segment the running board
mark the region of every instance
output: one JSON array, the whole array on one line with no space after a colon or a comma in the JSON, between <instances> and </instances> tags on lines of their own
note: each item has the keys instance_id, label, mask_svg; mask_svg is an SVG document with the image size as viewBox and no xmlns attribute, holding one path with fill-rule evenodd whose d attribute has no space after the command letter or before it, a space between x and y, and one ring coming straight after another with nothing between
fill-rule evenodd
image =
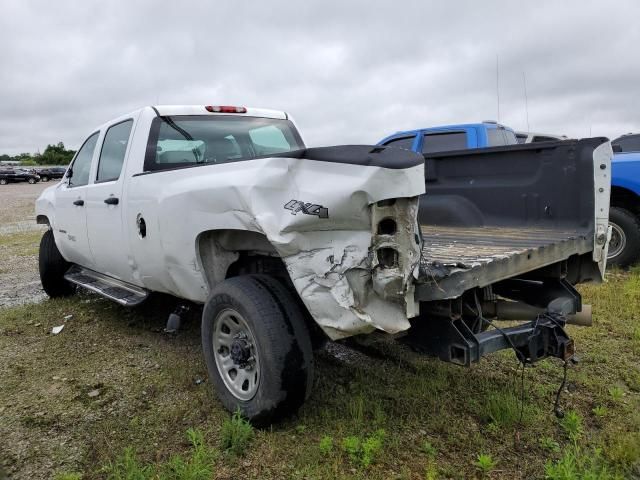
<instances>
[{"instance_id":1,"label":"running board","mask_svg":"<svg viewBox=\"0 0 640 480\"><path fill-rule=\"evenodd\" d=\"M139 305L148 298L150 292L142 288L135 286L119 280L79 266L73 265L63 277L68 281L86 289L99 294L124 306L131 307Z\"/></svg>"}]
</instances>

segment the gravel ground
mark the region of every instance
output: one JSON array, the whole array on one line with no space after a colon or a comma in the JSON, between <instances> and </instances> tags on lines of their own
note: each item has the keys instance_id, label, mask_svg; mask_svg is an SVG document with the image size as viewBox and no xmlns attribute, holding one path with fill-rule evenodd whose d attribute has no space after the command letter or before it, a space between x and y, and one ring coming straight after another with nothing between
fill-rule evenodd
<instances>
[{"instance_id":1,"label":"gravel ground","mask_svg":"<svg viewBox=\"0 0 640 480\"><path fill-rule=\"evenodd\" d=\"M31 185L25 182L9 184L0 187L0 249L2 253L0 257L0 307L4 307L33 302L41 301L45 296L40 286L37 262L37 249L40 233L45 227L36 224L35 219L34 204L36 199L45 188L54 184L53 182Z\"/></svg>"}]
</instances>

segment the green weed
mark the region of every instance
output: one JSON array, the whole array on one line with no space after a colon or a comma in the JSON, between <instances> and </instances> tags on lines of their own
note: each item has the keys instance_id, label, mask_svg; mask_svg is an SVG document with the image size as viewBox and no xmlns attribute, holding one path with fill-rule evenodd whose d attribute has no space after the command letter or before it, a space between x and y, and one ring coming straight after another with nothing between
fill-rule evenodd
<instances>
[{"instance_id":1,"label":"green weed","mask_svg":"<svg viewBox=\"0 0 640 480\"><path fill-rule=\"evenodd\" d=\"M567 450L564 454L561 459L556 462L548 462L545 467L545 478L549 480L622 480L623 477L606 466L602 459L601 451L597 449L584 455L580 449L576 448Z\"/></svg>"},{"instance_id":2,"label":"green weed","mask_svg":"<svg viewBox=\"0 0 640 480\"><path fill-rule=\"evenodd\" d=\"M206 446L202 432L190 428L187 432L187 436L192 446L193 450L190 456L185 458L180 455L173 456L166 464L161 467L161 473L160 478L168 480L207 480L212 477L215 458L215 454L214 450Z\"/></svg>"},{"instance_id":3,"label":"green weed","mask_svg":"<svg viewBox=\"0 0 640 480\"><path fill-rule=\"evenodd\" d=\"M612 400L616 402L620 401L623 397L624 395L624 391L621 387L617 386L613 386L609 388L608 392Z\"/></svg>"},{"instance_id":4,"label":"green weed","mask_svg":"<svg viewBox=\"0 0 640 480\"><path fill-rule=\"evenodd\" d=\"M221 432L221 448L232 455L239 456L244 454L254 435L254 431L252 425L242 417L240 410L238 409L231 418L224 421Z\"/></svg>"},{"instance_id":5,"label":"green weed","mask_svg":"<svg viewBox=\"0 0 640 480\"><path fill-rule=\"evenodd\" d=\"M366 468L373 463L381 451L385 435L385 430L379 429L372 435L367 437L363 440L357 436L349 436L344 438L342 442L342 448L352 462L363 468Z\"/></svg>"},{"instance_id":6,"label":"green weed","mask_svg":"<svg viewBox=\"0 0 640 480\"><path fill-rule=\"evenodd\" d=\"M126 447L124 453L113 462L109 462L104 469L108 480L144 480L151 479L153 475L153 468L149 465L144 465L139 462L132 447Z\"/></svg>"},{"instance_id":7,"label":"green weed","mask_svg":"<svg viewBox=\"0 0 640 480\"><path fill-rule=\"evenodd\" d=\"M583 433L584 428L583 425L583 420L581 416L576 412L571 410L566 412L563 418L561 419L560 424L562 428L565 432L569 438L571 440L576 443Z\"/></svg>"},{"instance_id":8,"label":"green weed","mask_svg":"<svg viewBox=\"0 0 640 480\"><path fill-rule=\"evenodd\" d=\"M436 456L437 454L437 450L429 441L425 440L422 445L422 450L428 457L432 458Z\"/></svg>"},{"instance_id":9,"label":"green weed","mask_svg":"<svg viewBox=\"0 0 640 480\"><path fill-rule=\"evenodd\" d=\"M521 404L521 399L509 391L494 391L489 394L485 404L483 406L483 417L499 427L510 427L519 422L521 415L521 410L523 423L529 423L532 416L531 408L523 408Z\"/></svg>"},{"instance_id":10,"label":"green weed","mask_svg":"<svg viewBox=\"0 0 640 480\"><path fill-rule=\"evenodd\" d=\"M333 449L333 438L329 436L325 436L320 440L319 445L319 449L322 455L328 456L332 451Z\"/></svg>"},{"instance_id":11,"label":"green weed","mask_svg":"<svg viewBox=\"0 0 640 480\"><path fill-rule=\"evenodd\" d=\"M474 464L477 470L480 472L482 476L485 476L489 473L496 467L497 463L489 454L479 454Z\"/></svg>"},{"instance_id":12,"label":"green weed","mask_svg":"<svg viewBox=\"0 0 640 480\"><path fill-rule=\"evenodd\" d=\"M559 453L561 450L559 443L553 439L549 437L542 437L539 442L541 447L544 449L554 453Z\"/></svg>"},{"instance_id":13,"label":"green weed","mask_svg":"<svg viewBox=\"0 0 640 480\"><path fill-rule=\"evenodd\" d=\"M595 407L591 410L595 417L602 418L608 415L608 410L606 406L599 405Z\"/></svg>"},{"instance_id":14,"label":"green weed","mask_svg":"<svg viewBox=\"0 0 640 480\"><path fill-rule=\"evenodd\" d=\"M215 458L215 451L205 444L203 435L199 430L189 429L186 434L191 444L192 451L186 458L181 455L174 455L167 462L156 465L145 465L138 460L132 447L126 448L123 454L113 462L109 462L103 469L109 480L207 480L212 477ZM64 480L73 480L72 476Z\"/></svg>"}]
</instances>

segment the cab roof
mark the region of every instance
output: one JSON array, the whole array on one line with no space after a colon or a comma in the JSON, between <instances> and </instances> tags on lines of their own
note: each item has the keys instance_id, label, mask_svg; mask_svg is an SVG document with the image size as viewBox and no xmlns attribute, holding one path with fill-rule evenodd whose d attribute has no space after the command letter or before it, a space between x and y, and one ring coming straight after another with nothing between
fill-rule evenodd
<instances>
[{"instance_id":1,"label":"cab roof","mask_svg":"<svg viewBox=\"0 0 640 480\"><path fill-rule=\"evenodd\" d=\"M160 105L152 106L161 116L186 115L232 115L269 118L287 120L288 116L286 112L268 109L241 106L241 108L246 109L245 113L234 112L232 113L212 112L207 110L206 107L213 104L209 104L207 105Z\"/></svg>"}]
</instances>

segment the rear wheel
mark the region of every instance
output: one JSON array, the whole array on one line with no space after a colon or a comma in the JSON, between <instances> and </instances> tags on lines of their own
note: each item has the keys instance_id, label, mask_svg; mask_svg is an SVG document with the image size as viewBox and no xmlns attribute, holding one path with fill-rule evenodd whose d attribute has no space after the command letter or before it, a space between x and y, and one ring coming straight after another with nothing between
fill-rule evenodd
<instances>
[{"instance_id":1,"label":"rear wheel","mask_svg":"<svg viewBox=\"0 0 640 480\"><path fill-rule=\"evenodd\" d=\"M71 265L71 264L64 259L56 246L54 236L52 230L47 230L41 239L39 253L39 270L42 287L49 297L53 298L67 296L75 292L75 286L64 279L64 275Z\"/></svg>"},{"instance_id":2,"label":"rear wheel","mask_svg":"<svg viewBox=\"0 0 640 480\"><path fill-rule=\"evenodd\" d=\"M0 185L6 185L8 184L8 180L4 178L3 178L1 179L0 180Z\"/></svg>"},{"instance_id":3,"label":"rear wheel","mask_svg":"<svg viewBox=\"0 0 640 480\"><path fill-rule=\"evenodd\" d=\"M230 412L240 408L243 415L260 427L296 411L310 393L313 379L313 359L311 341L305 325L302 312L290 292L277 279L264 275L248 275L229 278L215 287L203 311L202 324L202 344L209 377L221 402Z\"/></svg>"},{"instance_id":4,"label":"rear wheel","mask_svg":"<svg viewBox=\"0 0 640 480\"><path fill-rule=\"evenodd\" d=\"M49 181L49 177L45 175L43 176L41 176L41 181L43 182L47 182Z\"/></svg>"},{"instance_id":5,"label":"rear wheel","mask_svg":"<svg viewBox=\"0 0 640 480\"><path fill-rule=\"evenodd\" d=\"M32 177L28 179L28 183L30 184L34 184L36 183L36 179Z\"/></svg>"},{"instance_id":6,"label":"rear wheel","mask_svg":"<svg viewBox=\"0 0 640 480\"><path fill-rule=\"evenodd\" d=\"M634 264L640 259L640 220L634 214L627 210L619 207L611 207L609 214L609 224L612 228L612 234L609 246L608 255L608 263L624 267Z\"/></svg>"}]
</instances>

